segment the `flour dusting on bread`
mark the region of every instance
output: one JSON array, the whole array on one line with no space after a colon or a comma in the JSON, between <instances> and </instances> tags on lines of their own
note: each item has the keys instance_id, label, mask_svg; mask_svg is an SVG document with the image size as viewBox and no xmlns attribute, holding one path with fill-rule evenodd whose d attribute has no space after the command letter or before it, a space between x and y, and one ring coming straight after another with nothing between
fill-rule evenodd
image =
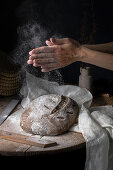
<instances>
[{"instance_id":1,"label":"flour dusting on bread","mask_svg":"<svg viewBox=\"0 0 113 170\"><path fill-rule=\"evenodd\" d=\"M54 94L50 94L48 95L44 95L39 97L31 102L30 105L25 108L24 111L21 116L20 126L27 132L34 134L43 135L47 136L48 135L58 135L63 133L69 130L70 127L75 123L76 123L78 116L79 108L76 102L70 98L68 97Z\"/></svg>"}]
</instances>

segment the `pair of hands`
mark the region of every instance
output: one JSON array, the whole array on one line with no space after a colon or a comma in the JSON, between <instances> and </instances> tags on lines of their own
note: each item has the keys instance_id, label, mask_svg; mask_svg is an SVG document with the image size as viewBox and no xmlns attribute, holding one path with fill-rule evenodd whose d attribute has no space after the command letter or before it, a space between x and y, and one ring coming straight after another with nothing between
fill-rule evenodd
<instances>
[{"instance_id":1,"label":"pair of hands","mask_svg":"<svg viewBox=\"0 0 113 170\"><path fill-rule=\"evenodd\" d=\"M47 72L64 67L73 63L73 62L80 61L80 57L82 56L81 50L82 52L80 44L75 40L67 38L60 39L50 38L50 41L47 40L46 43L47 46L43 46L43 47L36 48L29 52L29 60L26 62L29 64L33 64L34 67L36 67L40 66L42 72Z\"/></svg>"}]
</instances>

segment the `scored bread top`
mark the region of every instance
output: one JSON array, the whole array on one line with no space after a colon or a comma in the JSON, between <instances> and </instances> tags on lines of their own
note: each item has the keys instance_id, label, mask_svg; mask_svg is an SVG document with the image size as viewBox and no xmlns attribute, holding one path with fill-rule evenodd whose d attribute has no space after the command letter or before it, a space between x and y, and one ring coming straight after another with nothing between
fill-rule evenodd
<instances>
[{"instance_id":1,"label":"scored bread top","mask_svg":"<svg viewBox=\"0 0 113 170\"><path fill-rule=\"evenodd\" d=\"M63 96L54 94L49 94L51 95L44 95L39 97L31 102L24 110L24 111L21 116L20 126L27 132L35 134L44 135L58 135L63 133L66 131L77 121L79 109L77 103L73 100L68 97Z\"/></svg>"}]
</instances>

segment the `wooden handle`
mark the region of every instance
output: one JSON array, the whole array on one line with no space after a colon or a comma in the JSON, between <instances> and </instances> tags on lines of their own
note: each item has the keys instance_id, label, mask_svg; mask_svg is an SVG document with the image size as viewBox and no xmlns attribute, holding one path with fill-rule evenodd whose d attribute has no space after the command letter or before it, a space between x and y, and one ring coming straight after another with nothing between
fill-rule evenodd
<instances>
[{"instance_id":1,"label":"wooden handle","mask_svg":"<svg viewBox=\"0 0 113 170\"><path fill-rule=\"evenodd\" d=\"M0 131L0 138L12 141L19 143L25 144L33 146L40 147L44 148L53 146L57 145L57 143L53 141L42 139L37 139L34 137L23 135L11 132L5 131Z\"/></svg>"}]
</instances>

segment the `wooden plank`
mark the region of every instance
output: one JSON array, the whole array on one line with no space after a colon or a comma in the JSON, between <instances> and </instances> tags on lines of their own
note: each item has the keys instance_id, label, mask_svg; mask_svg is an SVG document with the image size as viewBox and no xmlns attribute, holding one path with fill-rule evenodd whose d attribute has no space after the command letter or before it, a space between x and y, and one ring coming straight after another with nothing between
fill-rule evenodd
<instances>
[{"instance_id":1,"label":"wooden plank","mask_svg":"<svg viewBox=\"0 0 113 170\"><path fill-rule=\"evenodd\" d=\"M10 141L4 139L0 139L0 155L7 156L25 156L26 149L27 151L28 149L29 147L30 149L30 145L22 144L16 142Z\"/></svg>"},{"instance_id":2,"label":"wooden plank","mask_svg":"<svg viewBox=\"0 0 113 170\"><path fill-rule=\"evenodd\" d=\"M15 133L4 131L0 131L0 138L8 140L18 142L16 143L21 143L34 146L39 147L40 147L44 148L53 146L57 145L57 143L49 140L40 139L36 139L36 138L30 136L30 137L28 136Z\"/></svg>"}]
</instances>

